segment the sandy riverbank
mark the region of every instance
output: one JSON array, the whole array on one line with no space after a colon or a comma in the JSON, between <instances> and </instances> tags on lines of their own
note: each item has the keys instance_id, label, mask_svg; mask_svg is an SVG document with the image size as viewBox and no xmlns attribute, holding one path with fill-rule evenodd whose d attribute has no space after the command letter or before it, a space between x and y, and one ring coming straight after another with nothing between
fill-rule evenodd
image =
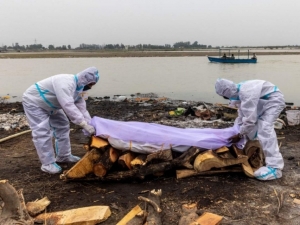
<instances>
[{"instance_id":1,"label":"sandy riverbank","mask_svg":"<svg viewBox=\"0 0 300 225\"><path fill-rule=\"evenodd\" d=\"M197 56L218 56L219 54L218 50L214 51L213 50L207 51L209 50L197 51L78 51L68 50L66 51L54 51L32 52L0 52L0 59L7 58L74 58L97 57L179 57L192 56L190 57ZM300 55L300 49L274 50L255 49L250 51L251 53L255 52L258 56L263 55ZM244 52L239 55L248 55L247 50ZM236 56L237 52L232 51Z\"/></svg>"}]
</instances>

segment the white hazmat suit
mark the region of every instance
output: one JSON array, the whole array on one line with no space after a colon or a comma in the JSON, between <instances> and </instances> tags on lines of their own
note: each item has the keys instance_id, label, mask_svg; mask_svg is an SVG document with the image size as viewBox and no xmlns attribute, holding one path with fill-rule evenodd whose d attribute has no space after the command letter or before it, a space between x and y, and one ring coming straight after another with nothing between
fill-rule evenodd
<instances>
[{"instance_id":1,"label":"white hazmat suit","mask_svg":"<svg viewBox=\"0 0 300 225\"><path fill-rule=\"evenodd\" d=\"M268 180L280 178L283 175L281 171L284 166L283 158L279 150L277 139L273 124L285 106L285 103L283 95L275 85L267 81L259 80L251 80L236 84L229 80L223 79L218 79L215 85L217 94L227 97L237 105L239 106L238 111L238 117L235 122L240 126L240 134L251 140L255 139L259 140L264 152L266 166L260 168L253 173L257 179L264 180Z\"/></svg>"},{"instance_id":2,"label":"white hazmat suit","mask_svg":"<svg viewBox=\"0 0 300 225\"><path fill-rule=\"evenodd\" d=\"M61 172L61 168L55 162L77 162L80 158L71 154L71 148L69 134L70 129L68 118L75 124L80 126L89 133L92 134L95 132L94 128L88 124L91 119L90 115L86 108L86 103L81 94L87 85L94 84L99 80L98 70L94 67L90 67L76 75L70 74L61 74L55 75L40 81L31 86L24 92L22 102L32 133L33 141L42 165L42 171L50 173L57 173ZM53 147L52 138L53 136L55 140L55 153Z\"/></svg>"}]
</instances>

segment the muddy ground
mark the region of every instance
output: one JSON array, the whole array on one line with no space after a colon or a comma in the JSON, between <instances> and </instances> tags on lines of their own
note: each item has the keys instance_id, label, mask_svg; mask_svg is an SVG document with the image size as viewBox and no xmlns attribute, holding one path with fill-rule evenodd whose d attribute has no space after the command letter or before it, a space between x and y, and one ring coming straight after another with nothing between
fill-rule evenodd
<instances>
[{"instance_id":1,"label":"muddy ground","mask_svg":"<svg viewBox=\"0 0 300 225\"><path fill-rule=\"evenodd\" d=\"M181 215L181 205L185 203L197 203L199 215L204 212L212 212L224 217L221 224L253 225L262 224L300 224L300 206L293 203L293 198L300 198L300 156L299 152L300 142L300 126L290 126L285 129L277 131L285 164L282 178L277 180L264 182L249 178L242 173L191 177L177 180L175 175L175 171L171 171L160 177L148 177L144 180L132 180L119 182L79 181L65 182L59 179L59 175L49 175L40 170L40 163L29 133L14 138L0 143L0 180L7 179L17 189L23 188L25 201L33 201L46 196L51 200L51 204L46 208L48 212L98 205L109 205L112 213L108 220L100 224L107 225L115 224L128 213L130 209L139 204L144 205L138 200L138 196L148 196L144 192L145 190L162 189L162 214L163 224L170 225L177 224ZM97 116L117 120L153 122L176 126L202 127L203 125L199 119L192 116L184 117L185 116L171 117L167 115L168 111L175 109L179 106L186 107L189 103L182 105L181 101L170 104L155 102L144 104L129 102L100 101L89 102L88 108L92 116ZM71 132L72 154L82 156L86 153L82 146L88 140L76 126L71 125L73 129ZM13 108L13 113L23 112L21 103L0 104L0 113L10 112ZM8 131L0 130L0 138L5 137L19 131ZM61 164L64 170L71 168L73 164ZM211 123L209 126L222 128ZM278 204L282 195L282 204Z\"/></svg>"}]
</instances>

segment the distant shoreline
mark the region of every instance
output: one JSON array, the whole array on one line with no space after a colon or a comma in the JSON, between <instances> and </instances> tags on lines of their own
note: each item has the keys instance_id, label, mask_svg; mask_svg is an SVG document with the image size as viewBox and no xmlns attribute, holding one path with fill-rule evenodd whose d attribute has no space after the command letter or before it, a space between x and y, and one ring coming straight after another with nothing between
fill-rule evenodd
<instances>
[{"instance_id":1,"label":"distant shoreline","mask_svg":"<svg viewBox=\"0 0 300 225\"><path fill-rule=\"evenodd\" d=\"M183 57L187 56L191 57L204 56L219 56L219 51L208 51L202 50L204 51L58 51L30 52L0 52L0 59L15 58L81 58L98 57L102 58L117 57ZM300 50L298 49L276 51L268 50L260 50L252 49L250 56L255 52L258 57L261 55L300 55ZM247 56L247 51L245 51L239 55ZM236 56L237 52L232 51Z\"/></svg>"}]
</instances>

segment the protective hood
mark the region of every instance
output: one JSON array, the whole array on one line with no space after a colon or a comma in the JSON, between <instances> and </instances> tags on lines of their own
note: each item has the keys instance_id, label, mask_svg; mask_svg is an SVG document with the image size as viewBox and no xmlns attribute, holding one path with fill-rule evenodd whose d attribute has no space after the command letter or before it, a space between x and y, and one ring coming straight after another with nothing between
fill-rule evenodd
<instances>
[{"instance_id":1,"label":"protective hood","mask_svg":"<svg viewBox=\"0 0 300 225\"><path fill-rule=\"evenodd\" d=\"M94 82L95 83L97 83L99 79L99 73L96 67L89 67L76 75L77 89L77 91L83 89L85 85L87 85Z\"/></svg>"},{"instance_id":2,"label":"protective hood","mask_svg":"<svg viewBox=\"0 0 300 225\"><path fill-rule=\"evenodd\" d=\"M238 96L238 92L237 85L231 81L226 79L218 79L215 84L216 93L221 96L224 96L230 99L235 98Z\"/></svg>"}]
</instances>

